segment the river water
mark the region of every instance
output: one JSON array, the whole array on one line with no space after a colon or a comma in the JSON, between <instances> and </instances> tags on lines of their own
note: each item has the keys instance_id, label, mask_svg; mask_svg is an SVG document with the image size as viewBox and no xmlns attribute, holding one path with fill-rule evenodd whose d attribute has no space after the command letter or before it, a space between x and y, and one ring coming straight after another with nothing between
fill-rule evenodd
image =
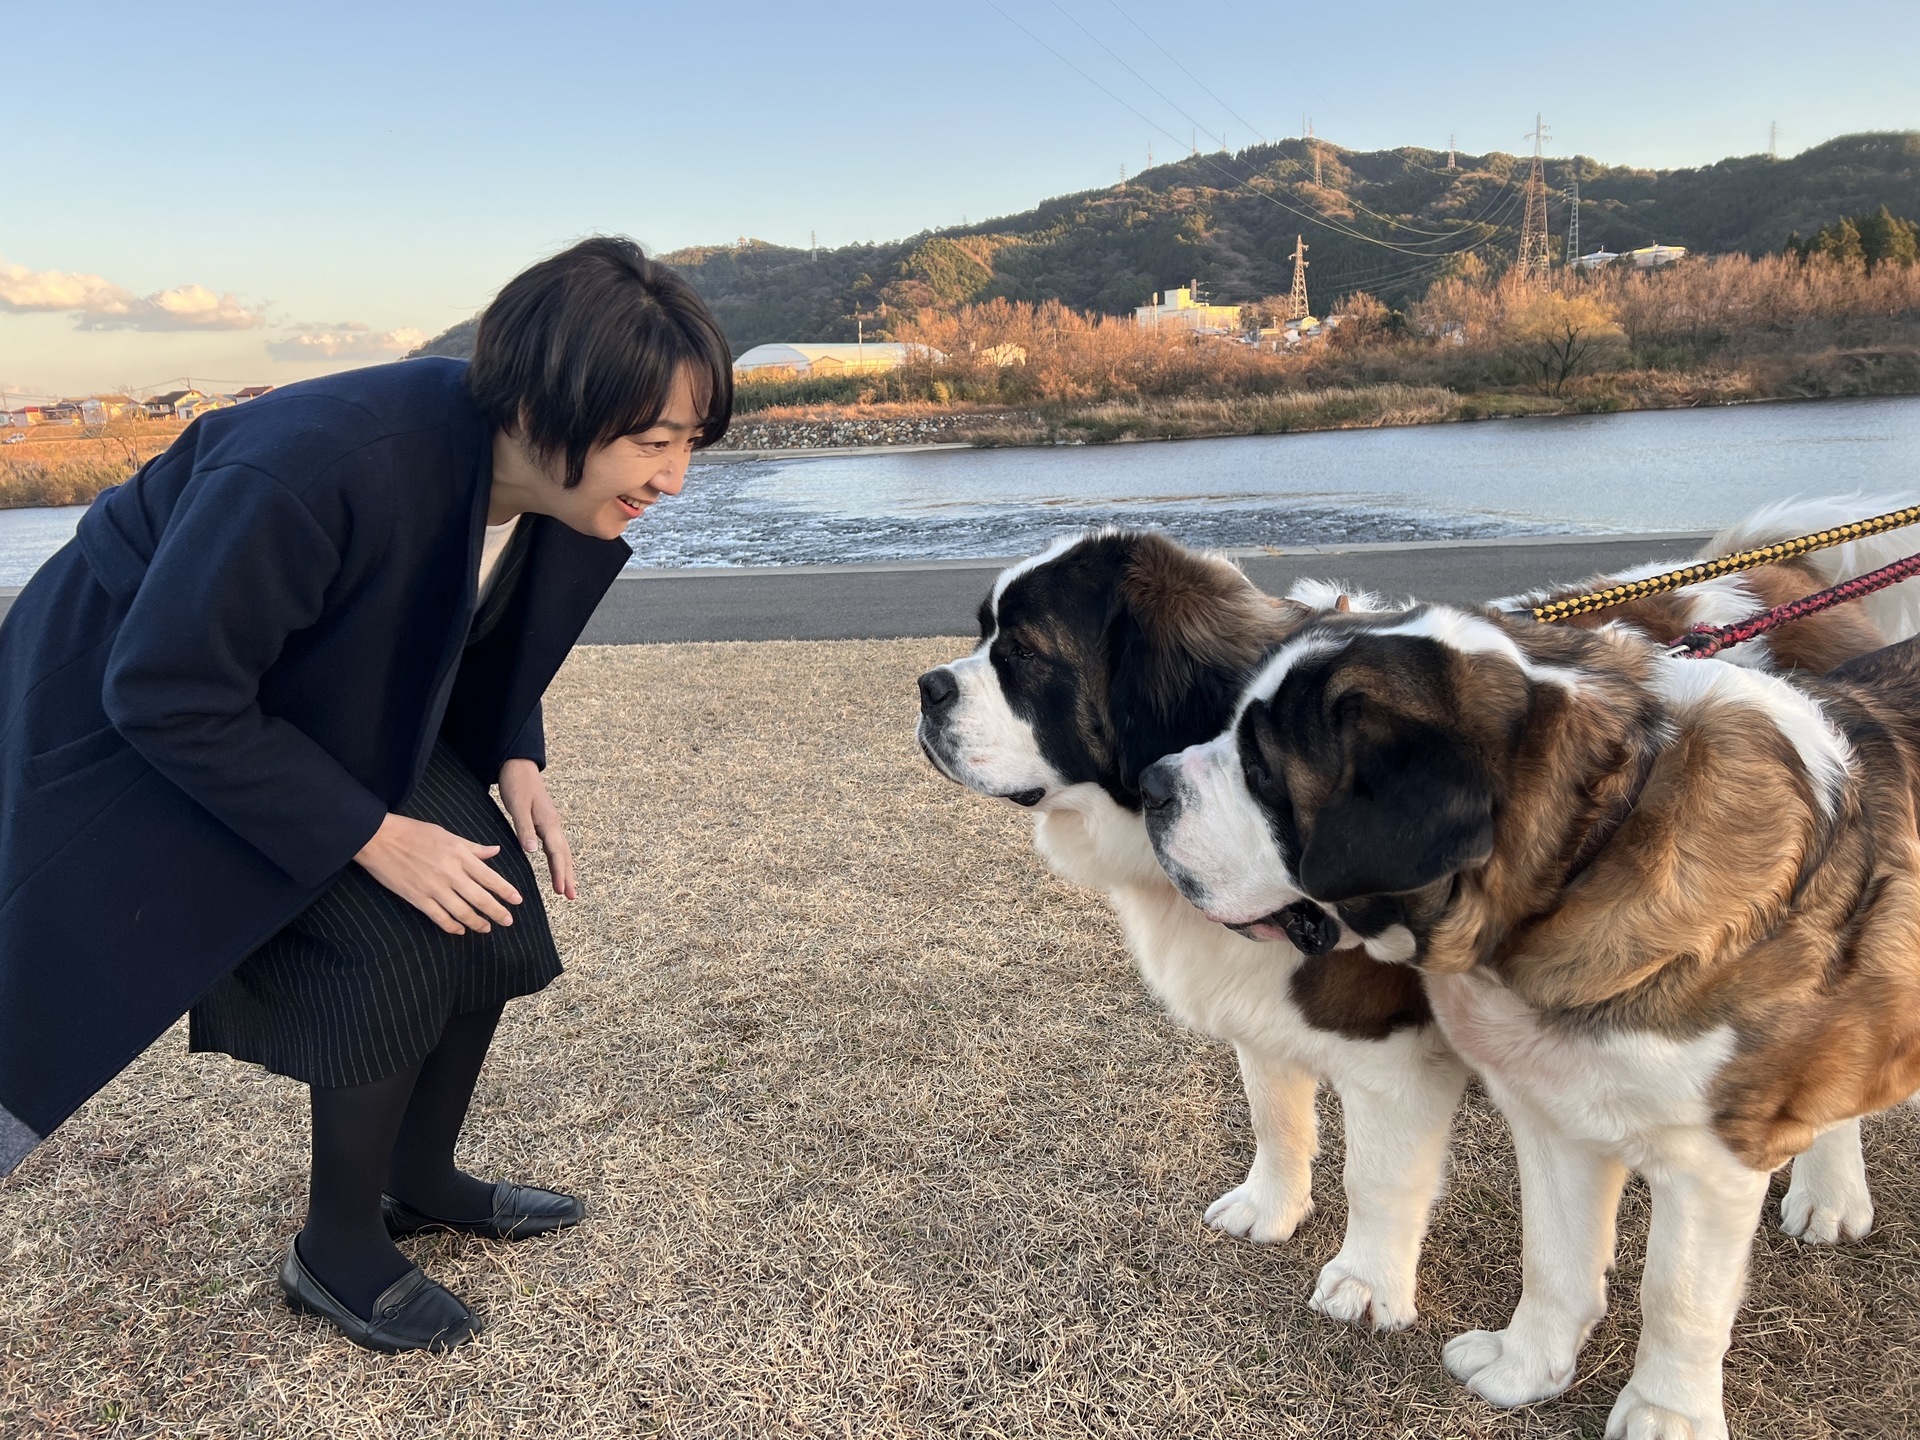
<instances>
[{"instance_id":1,"label":"river water","mask_svg":"<svg viewBox=\"0 0 1920 1440\"><path fill-rule=\"evenodd\" d=\"M1102 446L861 454L755 461L704 459L690 471L684 494L658 505L627 532L639 567L744 566L1009 556L1033 552L1060 534L1097 524L1153 525L1193 544L1225 547L1578 533L1629 533L1711 529L1773 499L1796 495L1920 491L1920 397L1901 397ZM0 512L0 584L18 584L73 532L80 509Z\"/></svg>"}]
</instances>

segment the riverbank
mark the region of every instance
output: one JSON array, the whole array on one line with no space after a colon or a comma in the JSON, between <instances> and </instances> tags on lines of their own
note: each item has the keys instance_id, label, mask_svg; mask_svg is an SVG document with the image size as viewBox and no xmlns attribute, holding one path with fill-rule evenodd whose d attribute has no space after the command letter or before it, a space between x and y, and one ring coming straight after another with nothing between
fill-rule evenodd
<instances>
[{"instance_id":1,"label":"riverbank","mask_svg":"<svg viewBox=\"0 0 1920 1440\"><path fill-rule=\"evenodd\" d=\"M1433 424L1489 419L1601 414L1708 407L1774 401L1920 395L1920 354L1906 351L1839 352L1784 371L1622 372L1570 382L1558 396L1519 388L1471 390L1390 382L1244 395L1193 395L1021 408L887 403L783 407L739 415L715 454L946 443L998 446L1112 443L1151 439L1212 438Z\"/></svg>"},{"instance_id":2,"label":"riverbank","mask_svg":"<svg viewBox=\"0 0 1920 1440\"><path fill-rule=\"evenodd\" d=\"M1251 394L1204 394L1020 407L905 402L784 406L741 412L709 458L778 459L835 451L876 451L939 446L1009 447L1100 444L1156 439L1188 439L1390 428L1490 419L1601 414L1697 408L1770 401L1920 395L1920 351L1834 352L1788 369L1617 373L1571 381L1559 396L1526 389L1457 389L1392 381ZM25 432L25 442L0 446L0 510L84 505L166 447L185 428L180 422L152 421L93 428L44 427Z\"/></svg>"}]
</instances>

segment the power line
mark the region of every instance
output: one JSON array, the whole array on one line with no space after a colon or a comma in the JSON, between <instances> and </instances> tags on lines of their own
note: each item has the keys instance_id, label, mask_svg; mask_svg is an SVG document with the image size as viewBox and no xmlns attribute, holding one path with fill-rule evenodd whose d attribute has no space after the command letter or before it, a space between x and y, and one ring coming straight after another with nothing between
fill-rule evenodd
<instances>
[{"instance_id":1,"label":"power line","mask_svg":"<svg viewBox=\"0 0 1920 1440\"><path fill-rule=\"evenodd\" d=\"M1249 184L1208 159L1208 166L1227 178L1234 187L1248 190L1291 214L1317 222L1324 227L1358 240L1411 255L1426 255L1434 252L1402 245L1347 227L1317 208L1305 211ZM987 0L991 8L1033 41L1135 116L1177 142L1177 136L1111 90L1004 10L995 0ZM1049 0L1058 11L1166 105L1191 123L1194 129L1193 152L1200 159L1197 144L1198 124L1194 117L1168 97L1055 0ZM1455 233L1425 232L1373 211L1349 197L1353 206L1392 226L1444 240L1460 238ZM1220 138L1209 131L1209 139L1221 144Z\"/></svg>"}]
</instances>

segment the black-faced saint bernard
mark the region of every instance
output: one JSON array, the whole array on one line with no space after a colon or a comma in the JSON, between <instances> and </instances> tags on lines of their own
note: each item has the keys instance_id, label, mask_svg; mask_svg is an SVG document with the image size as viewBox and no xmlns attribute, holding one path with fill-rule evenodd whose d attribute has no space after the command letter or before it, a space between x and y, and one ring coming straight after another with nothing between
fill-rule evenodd
<instances>
[{"instance_id":1,"label":"black-faced saint bernard","mask_svg":"<svg viewBox=\"0 0 1920 1440\"><path fill-rule=\"evenodd\" d=\"M976 791L1034 809L1037 848L1058 875L1107 895L1148 986L1181 1021L1236 1047L1257 1145L1246 1180L1218 1198L1205 1213L1211 1227L1262 1242L1285 1241L1309 1212L1317 1130L1312 1096L1323 1079L1337 1090L1346 1113L1348 1210L1345 1243L1321 1272L1310 1304L1333 1317L1395 1329L1414 1320L1417 1256L1444 1167L1447 1131L1467 1073L1437 1036L1414 973L1351 948L1332 954L1324 914L1305 906L1298 934L1317 955L1235 934L1181 899L1155 861L1141 819L1140 773L1157 758L1218 732L1261 659L1322 606L1345 604L1331 587L1308 588L1308 600L1277 601L1261 594L1229 561L1188 551L1156 533L1118 532L1074 538L1002 573L980 611L981 641L973 654L920 676L922 749L942 774ZM1289 922L1263 914L1248 929L1283 936Z\"/></svg>"},{"instance_id":2,"label":"black-faced saint bernard","mask_svg":"<svg viewBox=\"0 0 1920 1440\"><path fill-rule=\"evenodd\" d=\"M1374 955L1419 972L1441 1032L1481 1077L1514 1130L1524 1207L1523 1296L1506 1330L1460 1335L1443 1352L1447 1367L1487 1400L1513 1406L1556 1394L1573 1380L1580 1345L1604 1312L1618 1198L1629 1170L1645 1176L1653 1199L1637 1364L1607 1423L1609 1437L1726 1436L1720 1372L1770 1171L1797 1156L1782 1227L1813 1242L1863 1235L1873 1219L1859 1154L1859 1117L1909 1098L1920 1085L1920 644L1910 639L1841 664L1825 676L1778 676L1729 662L1671 659L1635 625L1542 626L1501 613L1426 606L1391 614L1319 614L1297 628L1257 671L1221 734L1152 765L1141 776L1149 834L1165 869L1195 906L1232 923L1307 901L1326 909ZM1913 599L1893 590L1855 621L1912 636ZM1900 545L1864 546L1827 574L1861 573Z\"/></svg>"}]
</instances>

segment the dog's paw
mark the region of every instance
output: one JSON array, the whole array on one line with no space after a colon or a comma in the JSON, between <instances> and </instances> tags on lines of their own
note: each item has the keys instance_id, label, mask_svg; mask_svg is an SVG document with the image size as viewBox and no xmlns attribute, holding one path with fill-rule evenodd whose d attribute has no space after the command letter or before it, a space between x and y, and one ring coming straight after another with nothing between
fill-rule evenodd
<instances>
[{"instance_id":1,"label":"dog's paw","mask_svg":"<svg viewBox=\"0 0 1920 1440\"><path fill-rule=\"evenodd\" d=\"M1630 1381L1620 1394L1611 1410L1605 1431L1606 1440L1729 1440L1728 1424L1717 1397L1701 1397L1701 1404L1685 1403L1679 1408L1653 1403Z\"/></svg>"},{"instance_id":2,"label":"dog's paw","mask_svg":"<svg viewBox=\"0 0 1920 1440\"><path fill-rule=\"evenodd\" d=\"M1279 1187L1261 1183L1250 1177L1247 1181L1219 1197L1205 1211L1205 1223L1213 1229L1258 1243L1277 1243L1287 1241L1312 1211L1311 1195L1289 1197Z\"/></svg>"},{"instance_id":3,"label":"dog's paw","mask_svg":"<svg viewBox=\"0 0 1920 1440\"><path fill-rule=\"evenodd\" d=\"M1413 1278L1367 1273L1365 1268L1338 1255L1322 1269L1308 1306L1332 1319L1352 1324L1370 1324L1377 1332L1405 1329L1417 1318Z\"/></svg>"},{"instance_id":4,"label":"dog's paw","mask_svg":"<svg viewBox=\"0 0 1920 1440\"><path fill-rule=\"evenodd\" d=\"M1488 1402L1502 1408L1511 1408L1549 1398L1564 1391L1573 1378L1577 1353L1576 1348L1543 1343L1509 1329L1498 1332L1474 1331L1457 1336L1443 1347L1442 1358L1447 1371Z\"/></svg>"},{"instance_id":5,"label":"dog's paw","mask_svg":"<svg viewBox=\"0 0 1920 1440\"><path fill-rule=\"evenodd\" d=\"M1830 1245L1862 1239L1870 1232L1874 1219L1874 1206L1863 1176L1836 1168L1825 1171L1802 1160L1795 1165L1790 1185L1780 1204L1780 1227L1783 1232L1810 1245Z\"/></svg>"}]
</instances>

